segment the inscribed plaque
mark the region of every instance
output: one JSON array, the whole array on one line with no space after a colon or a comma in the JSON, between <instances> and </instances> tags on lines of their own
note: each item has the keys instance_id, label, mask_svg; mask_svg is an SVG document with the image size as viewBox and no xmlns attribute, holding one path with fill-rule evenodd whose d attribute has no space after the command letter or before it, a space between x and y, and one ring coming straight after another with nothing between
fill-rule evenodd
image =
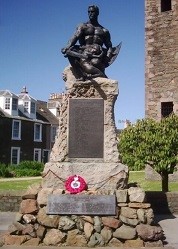
<instances>
[{"instance_id":1,"label":"inscribed plaque","mask_svg":"<svg viewBox=\"0 0 178 249\"><path fill-rule=\"evenodd\" d=\"M68 141L69 145L68 147L69 151L69 158L103 158L104 128L104 99L69 99L69 137Z\"/></svg>"},{"instance_id":2,"label":"inscribed plaque","mask_svg":"<svg viewBox=\"0 0 178 249\"><path fill-rule=\"evenodd\" d=\"M47 210L47 214L66 214L71 215L69 214L88 215L115 215L116 213L116 199L114 195L61 195L57 195L53 194L48 196Z\"/></svg>"}]
</instances>

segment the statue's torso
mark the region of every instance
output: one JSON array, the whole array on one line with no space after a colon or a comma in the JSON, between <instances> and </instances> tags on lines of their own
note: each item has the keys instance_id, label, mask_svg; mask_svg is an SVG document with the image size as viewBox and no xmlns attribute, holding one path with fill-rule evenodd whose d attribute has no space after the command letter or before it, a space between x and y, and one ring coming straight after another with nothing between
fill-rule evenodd
<instances>
[{"instance_id":1,"label":"statue's torso","mask_svg":"<svg viewBox=\"0 0 178 249\"><path fill-rule=\"evenodd\" d=\"M106 29L105 29L101 26L94 26L91 24L86 23L81 26L81 40L83 44L81 45L97 44L101 46L105 43L105 39L107 31Z\"/></svg>"}]
</instances>

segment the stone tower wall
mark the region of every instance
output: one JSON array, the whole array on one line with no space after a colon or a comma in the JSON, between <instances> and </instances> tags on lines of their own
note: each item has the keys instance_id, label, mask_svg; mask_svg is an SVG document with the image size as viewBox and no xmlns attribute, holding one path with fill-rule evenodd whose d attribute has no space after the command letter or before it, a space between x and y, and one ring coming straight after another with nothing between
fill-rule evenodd
<instances>
[{"instance_id":1,"label":"stone tower wall","mask_svg":"<svg viewBox=\"0 0 178 249\"><path fill-rule=\"evenodd\" d=\"M173 109L174 113L178 114L178 0L172 0L172 9L168 11L161 12L161 0L145 0L145 113L146 117L155 118L153 119L159 120L161 117L161 102L173 102Z\"/></svg>"}]
</instances>

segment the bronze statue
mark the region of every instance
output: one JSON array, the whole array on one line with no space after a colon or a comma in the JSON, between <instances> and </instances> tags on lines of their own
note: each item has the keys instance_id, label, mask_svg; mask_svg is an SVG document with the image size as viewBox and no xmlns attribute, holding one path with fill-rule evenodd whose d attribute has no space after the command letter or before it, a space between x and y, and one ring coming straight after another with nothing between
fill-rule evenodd
<instances>
[{"instance_id":1,"label":"bronze statue","mask_svg":"<svg viewBox=\"0 0 178 249\"><path fill-rule=\"evenodd\" d=\"M109 31L98 23L99 8L94 5L88 7L88 11L89 21L78 26L76 31L73 37L69 41L66 47L61 50L65 57L67 57L72 67L75 74L76 78L84 80L93 78L97 77L101 77L108 78L105 74L105 68L107 67L114 61L118 54L121 46L121 42L117 47L114 47L113 49ZM79 45L75 45L78 41Z\"/></svg>"}]
</instances>

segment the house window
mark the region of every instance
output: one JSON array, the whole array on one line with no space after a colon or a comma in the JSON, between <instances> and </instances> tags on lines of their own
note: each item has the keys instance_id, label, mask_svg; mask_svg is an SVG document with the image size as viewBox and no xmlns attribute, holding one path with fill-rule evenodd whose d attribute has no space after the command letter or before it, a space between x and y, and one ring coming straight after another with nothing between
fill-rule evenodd
<instances>
[{"instance_id":1,"label":"house window","mask_svg":"<svg viewBox=\"0 0 178 249\"><path fill-rule=\"evenodd\" d=\"M161 0L161 12L163 12L168 11L172 9L171 2L171 0Z\"/></svg>"},{"instance_id":2,"label":"house window","mask_svg":"<svg viewBox=\"0 0 178 249\"><path fill-rule=\"evenodd\" d=\"M25 101L24 104L24 112L29 112L29 102Z\"/></svg>"},{"instance_id":3,"label":"house window","mask_svg":"<svg viewBox=\"0 0 178 249\"><path fill-rule=\"evenodd\" d=\"M12 129L12 139L16 140L20 140L21 138L21 121L17 120L13 120Z\"/></svg>"},{"instance_id":4,"label":"house window","mask_svg":"<svg viewBox=\"0 0 178 249\"><path fill-rule=\"evenodd\" d=\"M48 150L43 150L43 162L44 164L49 161L49 155L50 151Z\"/></svg>"},{"instance_id":5,"label":"house window","mask_svg":"<svg viewBox=\"0 0 178 249\"><path fill-rule=\"evenodd\" d=\"M172 113L173 113L173 102L161 102L161 116L162 118L167 117Z\"/></svg>"},{"instance_id":6,"label":"house window","mask_svg":"<svg viewBox=\"0 0 178 249\"><path fill-rule=\"evenodd\" d=\"M5 98L5 109L8 110L10 109L10 98Z\"/></svg>"},{"instance_id":7,"label":"house window","mask_svg":"<svg viewBox=\"0 0 178 249\"><path fill-rule=\"evenodd\" d=\"M36 110L36 104L33 102L31 102L31 113L35 114Z\"/></svg>"},{"instance_id":8,"label":"house window","mask_svg":"<svg viewBox=\"0 0 178 249\"><path fill-rule=\"evenodd\" d=\"M34 124L34 141L42 141L42 125L40 124Z\"/></svg>"},{"instance_id":9,"label":"house window","mask_svg":"<svg viewBox=\"0 0 178 249\"><path fill-rule=\"evenodd\" d=\"M34 161L42 162L41 161L41 149L35 148L34 151Z\"/></svg>"},{"instance_id":10,"label":"house window","mask_svg":"<svg viewBox=\"0 0 178 249\"><path fill-rule=\"evenodd\" d=\"M11 150L11 164L19 164L20 160L20 148L18 147L12 147Z\"/></svg>"},{"instance_id":11,"label":"house window","mask_svg":"<svg viewBox=\"0 0 178 249\"><path fill-rule=\"evenodd\" d=\"M18 99L14 98L12 100L12 110L17 110L18 108Z\"/></svg>"},{"instance_id":12,"label":"house window","mask_svg":"<svg viewBox=\"0 0 178 249\"><path fill-rule=\"evenodd\" d=\"M51 142L55 142L55 138L57 133L57 127L56 126L52 126L51 131Z\"/></svg>"}]
</instances>

